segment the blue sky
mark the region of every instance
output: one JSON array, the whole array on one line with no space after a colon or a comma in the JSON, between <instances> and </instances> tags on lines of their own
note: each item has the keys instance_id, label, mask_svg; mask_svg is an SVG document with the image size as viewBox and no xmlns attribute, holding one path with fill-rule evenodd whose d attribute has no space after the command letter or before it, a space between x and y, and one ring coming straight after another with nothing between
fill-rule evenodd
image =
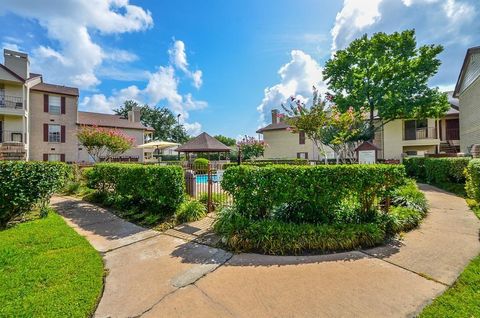
<instances>
[{"instance_id":1,"label":"blue sky","mask_svg":"<svg viewBox=\"0 0 480 318\"><path fill-rule=\"evenodd\" d=\"M419 44L443 44L445 49L441 56L443 63L439 73L430 83L448 90L455 84L467 47L480 45L480 5L478 0L363 0L330 1L298 0L227 1L223 0L187 1L130 1L126 0L54 1L0 0L0 22L4 27L0 29L0 43L4 47L21 50L30 53L33 71L44 73L44 80L52 83L77 86L81 89L80 109L109 113L126 99L135 99L143 103L168 107L176 113L182 113L181 119L192 134L202 131L234 137L245 134L254 134L255 130L269 120L269 111L291 95L309 98L312 84L325 90L321 77L322 66L335 50L346 46L353 39L365 33L400 31L415 27Z\"/></svg>"}]
</instances>

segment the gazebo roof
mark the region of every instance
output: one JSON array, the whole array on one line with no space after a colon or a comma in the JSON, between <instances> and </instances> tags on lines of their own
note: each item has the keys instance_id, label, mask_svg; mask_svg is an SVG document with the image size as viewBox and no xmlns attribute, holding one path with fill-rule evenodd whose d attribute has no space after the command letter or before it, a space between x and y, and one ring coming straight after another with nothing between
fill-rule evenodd
<instances>
[{"instance_id":1,"label":"gazebo roof","mask_svg":"<svg viewBox=\"0 0 480 318\"><path fill-rule=\"evenodd\" d=\"M178 152L230 152L230 148L216 139L204 132L198 136L184 144L180 146L175 150Z\"/></svg>"}]
</instances>

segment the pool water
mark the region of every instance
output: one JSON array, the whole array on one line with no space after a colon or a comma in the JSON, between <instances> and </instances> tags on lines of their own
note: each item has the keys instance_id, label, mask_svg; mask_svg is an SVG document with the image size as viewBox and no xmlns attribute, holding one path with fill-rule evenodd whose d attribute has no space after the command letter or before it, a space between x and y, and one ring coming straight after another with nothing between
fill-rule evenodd
<instances>
[{"instance_id":1,"label":"pool water","mask_svg":"<svg viewBox=\"0 0 480 318\"><path fill-rule=\"evenodd\" d=\"M208 175L197 175L196 178L196 183L203 184L207 184L208 182ZM213 182L218 182L218 175L214 174L211 177Z\"/></svg>"}]
</instances>

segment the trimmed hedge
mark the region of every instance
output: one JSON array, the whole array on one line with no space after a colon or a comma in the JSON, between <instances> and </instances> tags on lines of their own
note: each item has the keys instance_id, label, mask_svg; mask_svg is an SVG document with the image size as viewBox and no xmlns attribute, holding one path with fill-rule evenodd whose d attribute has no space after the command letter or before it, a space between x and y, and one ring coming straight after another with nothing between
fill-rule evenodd
<instances>
[{"instance_id":1,"label":"trimmed hedge","mask_svg":"<svg viewBox=\"0 0 480 318\"><path fill-rule=\"evenodd\" d=\"M168 215L172 215L184 200L185 196L185 182L182 168L178 166L169 166L111 163L102 163L96 165L91 169L84 172L87 180L87 185L102 193L106 193L120 196L134 203L138 203L149 207L150 212L156 211L157 214Z\"/></svg>"},{"instance_id":2,"label":"trimmed hedge","mask_svg":"<svg viewBox=\"0 0 480 318\"><path fill-rule=\"evenodd\" d=\"M2 161L0 164L0 178L1 182L0 193L0 228L5 228L8 223L15 218L31 210L35 205L40 203L45 205L53 194L62 187L64 183L71 171L70 167L63 163L53 162L32 162L10 161Z\"/></svg>"},{"instance_id":3,"label":"trimmed hedge","mask_svg":"<svg viewBox=\"0 0 480 318\"><path fill-rule=\"evenodd\" d=\"M237 212L228 209L220 213L214 225L215 232L221 236L223 244L236 252L257 252L274 255L297 254L308 252L328 252L370 247L380 244L384 241L385 233L384 227L375 223L357 224L302 224L288 223L275 220L251 220Z\"/></svg>"},{"instance_id":4,"label":"trimmed hedge","mask_svg":"<svg viewBox=\"0 0 480 318\"><path fill-rule=\"evenodd\" d=\"M233 196L236 205L241 214L252 220L258 220L272 217L279 210L287 210L291 218L298 222L317 223L328 223L335 219L335 211L339 210L345 202L357 202L360 222L368 220L377 207L386 197L388 193L405 182L405 171L403 165L370 165L298 166L274 165L261 168L243 165L227 169L223 175L222 188Z\"/></svg>"},{"instance_id":5,"label":"trimmed hedge","mask_svg":"<svg viewBox=\"0 0 480 318\"><path fill-rule=\"evenodd\" d=\"M465 187L467 194L469 198L475 200L476 202L480 202L480 159L472 159L469 163L466 169L466 183Z\"/></svg>"},{"instance_id":6,"label":"trimmed hedge","mask_svg":"<svg viewBox=\"0 0 480 318\"><path fill-rule=\"evenodd\" d=\"M426 181L430 183L439 184L449 183L462 184L465 182L465 178L464 171L471 159L469 158L458 157L442 158L407 158L403 161L408 175L422 181Z\"/></svg>"},{"instance_id":7,"label":"trimmed hedge","mask_svg":"<svg viewBox=\"0 0 480 318\"><path fill-rule=\"evenodd\" d=\"M309 161L306 159L290 159L292 160L287 159L283 160L280 159L276 160L261 160L242 162L241 165L250 166L264 167L274 165L308 165ZM223 168L226 169L230 167L237 166L238 166L238 163L234 162L230 162L223 165Z\"/></svg>"}]
</instances>

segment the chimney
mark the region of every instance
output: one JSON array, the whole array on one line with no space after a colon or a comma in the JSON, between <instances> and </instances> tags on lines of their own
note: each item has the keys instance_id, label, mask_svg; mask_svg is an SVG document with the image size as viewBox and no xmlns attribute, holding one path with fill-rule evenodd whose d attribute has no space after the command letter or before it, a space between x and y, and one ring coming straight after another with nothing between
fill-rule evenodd
<instances>
[{"instance_id":1,"label":"chimney","mask_svg":"<svg viewBox=\"0 0 480 318\"><path fill-rule=\"evenodd\" d=\"M128 120L131 122L140 122L141 114L141 108L136 106L134 106L131 111L128 112Z\"/></svg>"},{"instance_id":2,"label":"chimney","mask_svg":"<svg viewBox=\"0 0 480 318\"><path fill-rule=\"evenodd\" d=\"M27 54L14 51L6 49L4 49L4 65L9 69L24 79L27 79L29 76L29 69L30 63Z\"/></svg>"},{"instance_id":3,"label":"chimney","mask_svg":"<svg viewBox=\"0 0 480 318\"><path fill-rule=\"evenodd\" d=\"M272 124L277 124L278 122L278 116L279 112L278 109L272 109L271 113L272 117Z\"/></svg>"}]
</instances>

